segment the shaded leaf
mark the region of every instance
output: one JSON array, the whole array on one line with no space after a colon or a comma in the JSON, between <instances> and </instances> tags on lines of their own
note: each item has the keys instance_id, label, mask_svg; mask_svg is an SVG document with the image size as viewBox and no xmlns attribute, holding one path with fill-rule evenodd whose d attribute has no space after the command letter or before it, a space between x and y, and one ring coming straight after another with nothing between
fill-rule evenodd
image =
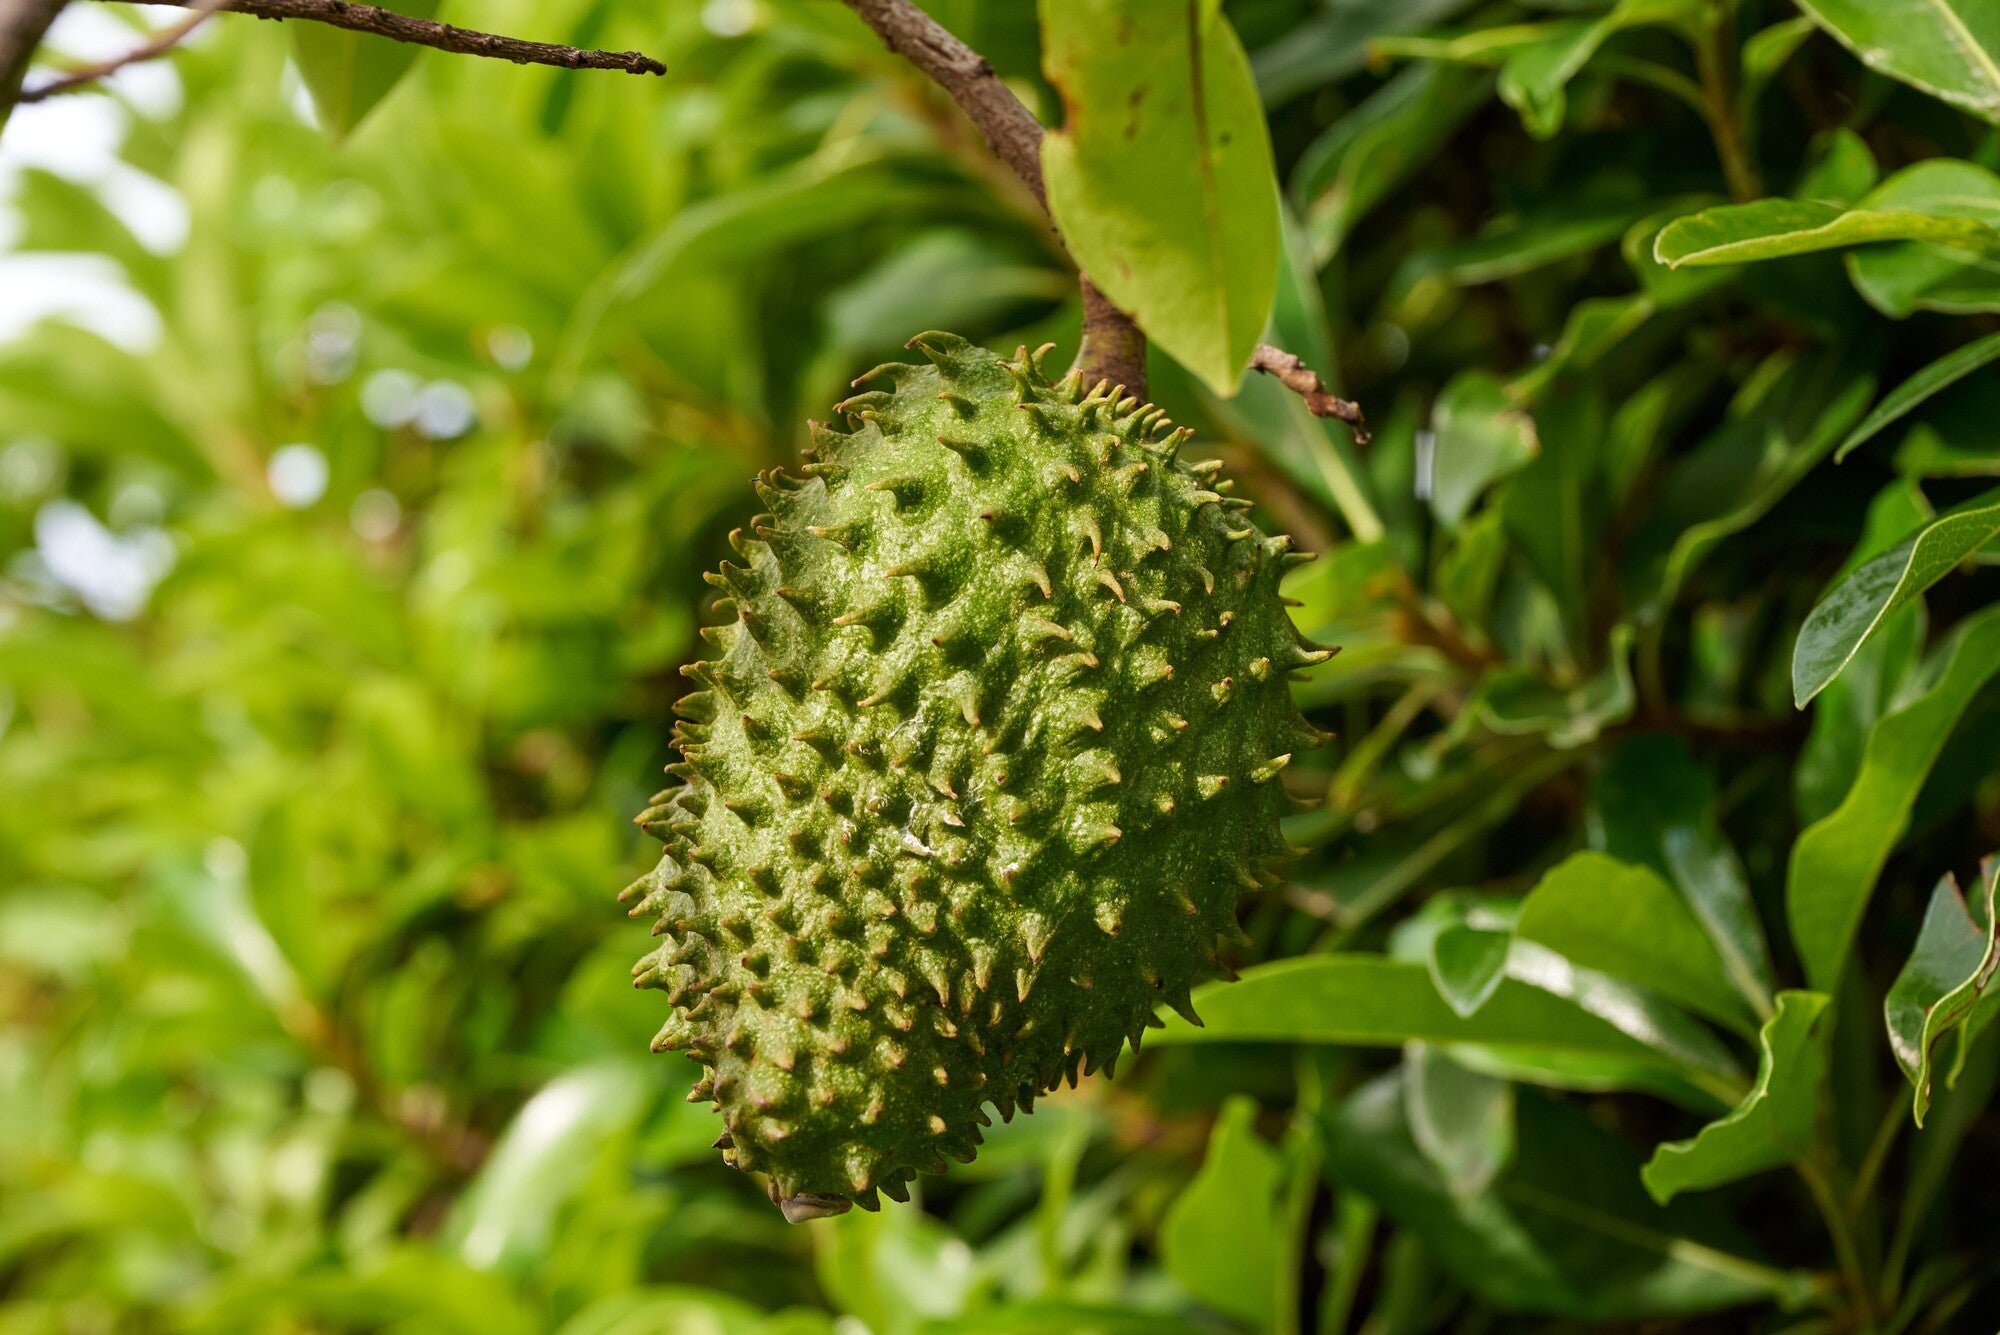
<instances>
[{"instance_id":1,"label":"shaded leaf","mask_svg":"<svg viewBox=\"0 0 2000 1335\"><path fill-rule=\"evenodd\" d=\"M1486 1193L1473 1199L1457 1199L1413 1141L1405 1112L1405 1081L1392 1073L1366 1085L1327 1117L1328 1173L1334 1182L1365 1192L1401 1225L1419 1235L1453 1277L1486 1301L1504 1309L1606 1321L1694 1312L1760 1299L1796 1304L1811 1292L1811 1279L1775 1270L1726 1249L1744 1246L1694 1202L1663 1208L1650 1201L1638 1181L1638 1160L1624 1140L1595 1124L1586 1112L1526 1089L1520 1091L1517 1156Z\"/></svg>"},{"instance_id":2,"label":"shaded leaf","mask_svg":"<svg viewBox=\"0 0 2000 1335\"><path fill-rule=\"evenodd\" d=\"M1429 1044L1415 1043L1406 1046L1403 1067L1406 1105L1413 1140L1443 1178L1453 1197L1468 1201L1484 1192L1513 1156L1515 1141L1513 1084L1468 1068Z\"/></svg>"},{"instance_id":3,"label":"shaded leaf","mask_svg":"<svg viewBox=\"0 0 2000 1335\"><path fill-rule=\"evenodd\" d=\"M1803 625L1793 652L1792 677L1795 703L1801 709L1833 680L1894 613L2000 534L2000 492L1990 492L1939 517L1837 583L1814 608Z\"/></svg>"},{"instance_id":4,"label":"shaded leaf","mask_svg":"<svg viewBox=\"0 0 2000 1335\"><path fill-rule=\"evenodd\" d=\"M2000 941L1996 941L1996 894L2000 894L2000 860L1989 858L1981 865L1977 898L1969 905L1954 876L1947 874L1934 888L1916 945L1885 998L1885 1017L1892 1052L1915 1091L1913 1108L1917 1125L1922 1126L1931 1102L1937 1047L1949 1033L1970 1022L2000 966Z\"/></svg>"},{"instance_id":5,"label":"shaded leaf","mask_svg":"<svg viewBox=\"0 0 2000 1335\"><path fill-rule=\"evenodd\" d=\"M1220 395L1234 394L1270 314L1279 264L1280 226L1274 161L1259 96L1246 55L1216 0L1186 0L1172 8L1128 0L1043 0L1045 73L1064 95L1069 119L1043 140L1042 158L1051 213L1083 269L1166 351Z\"/></svg>"},{"instance_id":6,"label":"shaded leaf","mask_svg":"<svg viewBox=\"0 0 2000 1335\"><path fill-rule=\"evenodd\" d=\"M1812 1143L1820 1086L1825 1077L1827 1028L1818 1025L1830 999L1821 993L1790 991L1778 995L1775 1012L1759 1034L1760 1064L1754 1088L1727 1116L1706 1126L1693 1139L1660 1145L1643 1171L1644 1184L1662 1205L1681 1192L1710 1189L1790 1162L1808 1153Z\"/></svg>"},{"instance_id":7,"label":"shaded leaf","mask_svg":"<svg viewBox=\"0 0 2000 1335\"><path fill-rule=\"evenodd\" d=\"M1962 623L1923 664L1921 685L1872 727L1857 778L1838 809L1805 831L1792 848L1787 877L1786 904L1792 934L1814 990L1833 991L1882 865L1908 825L1910 809L1937 756L1971 699L2000 669L2000 608L1987 608Z\"/></svg>"},{"instance_id":8,"label":"shaded leaf","mask_svg":"<svg viewBox=\"0 0 2000 1335\"><path fill-rule=\"evenodd\" d=\"M1838 447L1834 457L1838 461L1931 398L1978 370L2000 358L2000 334L1993 334L1964 345L1925 367L1888 394Z\"/></svg>"},{"instance_id":9,"label":"shaded leaf","mask_svg":"<svg viewBox=\"0 0 2000 1335\"><path fill-rule=\"evenodd\" d=\"M1212 1131L1201 1169L1174 1201L1161 1227L1160 1244L1168 1271L1190 1295L1205 1306L1266 1330L1273 1322L1280 1267L1285 1263L1285 1249L1277 1215L1280 1191L1285 1179L1283 1155L1256 1135L1257 1103L1240 1095L1226 1101Z\"/></svg>"},{"instance_id":10,"label":"shaded leaf","mask_svg":"<svg viewBox=\"0 0 2000 1335\"><path fill-rule=\"evenodd\" d=\"M1433 513L1447 527L1456 527L1488 486L1526 467L1541 452L1534 419L1510 396L1500 378L1477 370L1460 373L1441 393L1433 411L1429 498Z\"/></svg>"},{"instance_id":11,"label":"shaded leaf","mask_svg":"<svg viewBox=\"0 0 2000 1335\"><path fill-rule=\"evenodd\" d=\"M1460 924L1444 928L1433 938L1428 959L1432 980L1453 1011L1461 1017L1471 1017L1491 998L1506 976L1506 964L1512 941L1511 932Z\"/></svg>"}]
</instances>

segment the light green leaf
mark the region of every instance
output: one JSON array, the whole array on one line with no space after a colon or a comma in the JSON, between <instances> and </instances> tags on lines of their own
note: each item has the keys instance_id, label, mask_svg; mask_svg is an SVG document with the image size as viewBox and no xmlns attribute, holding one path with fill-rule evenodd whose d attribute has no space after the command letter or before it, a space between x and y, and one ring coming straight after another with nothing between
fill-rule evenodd
<instances>
[{"instance_id":1,"label":"light green leaf","mask_svg":"<svg viewBox=\"0 0 2000 1335\"><path fill-rule=\"evenodd\" d=\"M1757 1299L1795 1305L1813 1291L1810 1277L1778 1271L1737 1254L1749 1246L1697 1200L1660 1208L1639 1185L1637 1157L1623 1138L1594 1123L1585 1111L1525 1088L1519 1092L1517 1154L1487 1192L1472 1198L1457 1198L1415 1142L1408 1124L1405 1080L1392 1073L1364 1086L1326 1117L1328 1177L1369 1197L1400 1225L1418 1235L1448 1273L1486 1302L1507 1311L1543 1313L1607 1322L1698 1311Z\"/></svg>"},{"instance_id":2,"label":"light green leaf","mask_svg":"<svg viewBox=\"0 0 2000 1335\"><path fill-rule=\"evenodd\" d=\"M1921 1127L1931 1104L1936 1050L1946 1035L1969 1022L2000 968L2000 918L1996 918L1996 893L2000 893L2000 860L1989 858L1981 864L1978 897L1969 905L1954 876L1946 874L1934 889L1916 945L1886 997L1885 1015L1892 1052L1915 1089L1913 1109L1916 1122Z\"/></svg>"},{"instance_id":3,"label":"light green leaf","mask_svg":"<svg viewBox=\"0 0 2000 1335\"><path fill-rule=\"evenodd\" d=\"M1576 964L1636 983L1709 1017L1745 1030L1752 1028L1750 1014L1707 933L1675 892L1652 869L1623 863L1597 852L1577 853L1548 873L1524 901L1515 930L1517 939L1542 944Z\"/></svg>"},{"instance_id":4,"label":"light green leaf","mask_svg":"<svg viewBox=\"0 0 2000 1335\"><path fill-rule=\"evenodd\" d=\"M2000 310L2000 251L1915 241L1861 248L1845 257L1851 280L1869 303L1896 319L1920 310L1966 313ZM1968 219L2000 228L2000 176L1977 164L1941 159L1921 163L1889 179L1863 201L1866 206L1888 210L1910 209L1945 217Z\"/></svg>"},{"instance_id":5,"label":"light green leaf","mask_svg":"<svg viewBox=\"0 0 2000 1335\"><path fill-rule=\"evenodd\" d=\"M1266 1330L1273 1324L1279 1266L1283 1264L1285 1247L1276 1209L1285 1177L1283 1155L1255 1134L1256 1102L1246 1096L1227 1099L1212 1131L1202 1168L1169 1209L1160 1231L1160 1245L1168 1272L1198 1303Z\"/></svg>"},{"instance_id":6,"label":"light green leaf","mask_svg":"<svg viewBox=\"0 0 2000 1335\"><path fill-rule=\"evenodd\" d=\"M1843 461L1848 454L1931 398L1978 370L2000 358L2000 334L1992 334L1962 346L1922 369L1890 393L1848 437L1835 452L1835 462Z\"/></svg>"},{"instance_id":7,"label":"light green leaf","mask_svg":"<svg viewBox=\"0 0 2000 1335\"><path fill-rule=\"evenodd\" d=\"M1540 984L1506 979L1474 1016L1459 1017L1439 995L1424 964L1359 954L1334 954L1277 961L1248 970L1236 984L1210 984L1196 991L1194 1002L1205 1023L1200 1028L1172 1016L1150 1044L1259 1041L1394 1047L1412 1040L1475 1047L1504 1064L1547 1070L1552 1061L1586 1063L1593 1072L1618 1071L1628 1088L1666 1089L1675 1081L1695 1081L1705 1089L1714 1088L1727 1054L1694 1048L1684 1034L1671 1033L1626 988L1607 1009L1641 1035L1637 1037ZM1611 980L1585 979L1588 986Z\"/></svg>"},{"instance_id":8,"label":"light green leaf","mask_svg":"<svg viewBox=\"0 0 2000 1335\"><path fill-rule=\"evenodd\" d=\"M1731 1113L1703 1128L1693 1139L1660 1145L1642 1173L1647 1190L1663 1205L1682 1191L1711 1189L1792 1161L1807 1153L1812 1143L1820 1087L1825 1075L1827 1029L1818 1025L1830 999L1822 993L1790 991L1778 995L1775 1012L1759 1034L1760 1062L1755 1087Z\"/></svg>"},{"instance_id":9,"label":"light green leaf","mask_svg":"<svg viewBox=\"0 0 2000 1335\"><path fill-rule=\"evenodd\" d=\"M1799 7L1870 67L1990 121L2000 123L2000 11L1984 0L1814 0L1800 0Z\"/></svg>"},{"instance_id":10,"label":"light green leaf","mask_svg":"<svg viewBox=\"0 0 2000 1335\"><path fill-rule=\"evenodd\" d=\"M1469 1068L1428 1044L1413 1043L1406 1047L1403 1070L1410 1129L1415 1143L1442 1176L1453 1196L1462 1201L1474 1199L1487 1189L1513 1156L1515 1141L1513 1083Z\"/></svg>"},{"instance_id":11,"label":"light green leaf","mask_svg":"<svg viewBox=\"0 0 2000 1335\"><path fill-rule=\"evenodd\" d=\"M290 24L294 57L323 128L337 141L346 138L404 77L423 48L317 23L298 22ZM411 17L430 18L436 13L441 0L416 0L396 6L399 12Z\"/></svg>"},{"instance_id":12,"label":"light green leaf","mask_svg":"<svg viewBox=\"0 0 2000 1335\"><path fill-rule=\"evenodd\" d=\"M1971 163L1939 160L1917 164L1883 183L1853 207L1817 200L1770 199L1710 209L1679 220L1663 230L1656 243L1656 258L1672 267L1746 263L1870 243L1914 241L1946 246L1975 255L2000 251L2000 177Z\"/></svg>"},{"instance_id":13,"label":"light green leaf","mask_svg":"<svg viewBox=\"0 0 2000 1335\"><path fill-rule=\"evenodd\" d=\"M1794 651L1792 673L1795 702L1801 709L1834 679L1888 618L2000 534L2000 492L1996 490L1949 511L1841 580L1813 609L1802 628Z\"/></svg>"},{"instance_id":14,"label":"light green leaf","mask_svg":"<svg viewBox=\"0 0 2000 1335\"><path fill-rule=\"evenodd\" d=\"M1474 369L1456 376L1439 396L1433 415L1434 443L1431 458L1429 497L1433 512L1446 527L1457 527L1487 486L1526 467L1541 452L1534 419L1510 396L1499 377Z\"/></svg>"},{"instance_id":15,"label":"light green leaf","mask_svg":"<svg viewBox=\"0 0 2000 1335\"><path fill-rule=\"evenodd\" d=\"M1870 733L1860 771L1839 808L1800 835L1792 850L1787 879L1787 915L1810 984L1818 991L1833 991L1881 868L1908 824L1910 809L1941 749L1974 695L2000 670L2000 607L1989 607L1962 622L1924 665L1920 685L1901 706L1879 720Z\"/></svg>"},{"instance_id":16,"label":"light green leaf","mask_svg":"<svg viewBox=\"0 0 2000 1335\"><path fill-rule=\"evenodd\" d=\"M1269 316L1278 278L1280 230L1275 167L1263 111L1247 57L1216 0L1185 0L1174 7L1131 0L1041 0L1045 71L1066 99L1068 123L1045 137L1042 153L1050 209L1071 250L1087 273L1154 341L1222 396L1234 394Z\"/></svg>"}]
</instances>

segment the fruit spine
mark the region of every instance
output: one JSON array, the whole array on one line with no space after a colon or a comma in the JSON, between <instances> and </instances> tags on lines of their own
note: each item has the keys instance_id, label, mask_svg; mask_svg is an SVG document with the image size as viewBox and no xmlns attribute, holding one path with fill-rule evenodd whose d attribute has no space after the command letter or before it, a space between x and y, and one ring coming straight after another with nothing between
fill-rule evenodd
<instances>
[{"instance_id":1,"label":"fruit spine","mask_svg":"<svg viewBox=\"0 0 2000 1335\"><path fill-rule=\"evenodd\" d=\"M1216 939L1238 935L1234 906L1264 858L1283 852L1281 769L1320 738L1295 712L1288 675L1331 654L1300 642L1277 590L1283 571L1305 558L1250 526L1215 465L1176 459L1189 433L1115 388L1045 378L1041 352L1007 362L952 335L928 332L911 341L933 365L887 364L859 380L888 384L838 404L852 431L813 427L812 460L796 478L774 471L757 484L768 511L731 538L742 559L706 577L723 591L711 658L682 670L698 687L678 703L676 780L638 820L667 846L659 866L624 893L666 939L634 969L638 986L664 989L673 1009L653 1048L684 1050L709 1069L689 1099L713 1099L727 1125L718 1145L738 1168L770 1174L771 1194L794 1220L903 1197L909 1178L973 1156L989 1102L1003 1115L1137 1045L1161 1001L1190 1016L1190 984L1217 971Z\"/></svg>"}]
</instances>

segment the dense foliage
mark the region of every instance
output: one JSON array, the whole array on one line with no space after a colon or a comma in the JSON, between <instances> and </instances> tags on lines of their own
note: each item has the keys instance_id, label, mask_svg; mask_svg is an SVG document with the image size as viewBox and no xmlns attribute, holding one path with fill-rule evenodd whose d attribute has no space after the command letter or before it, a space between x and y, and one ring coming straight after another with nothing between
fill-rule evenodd
<instances>
[{"instance_id":1,"label":"dense foliage","mask_svg":"<svg viewBox=\"0 0 2000 1335\"><path fill-rule=\"evenodd\" d=\"M913 1202L793 1227L717 1155L691 1061L646 1052L666 1003L629 983L647 936L612 901L649 859L630 818L654 792L728 532L759 507L749 477L800 457L807 426L919 329L953 327L997 349L1077 342L1075 276L1034 204L935 89L824 0L460 2L452 19L659 56L665 81L302 46L277 26L224 16L174 57L180 97L130 99L117 177L18 172L14 250L107 256L158 315L156 336L120 343L52 319L0 348L0 1330L633 1332L1709 1329L1987 1331L2000 1322L1995 926L2000 614L1992 602L2000 348L2000 24L1977 0L1242 0L1176 17L1155 62L1208 42L1235 150L1213 182L1226 247L1153 236L1162 261L1113 283L1154 337L1151 395L1239 477L1261 527L1323 554L1287 581L1299 632L1344 650L1294 689L1307 718L1341 737L1281 776L1319 808L1286 823L1304 857L1242 907L1241 981L1210 986L1142 1054L990 1132L977 1161L919 1181ZM1142 65L1096 35L1160 10L1127 0L1026 4L933 5L1056 123L1050 198L1080 256L1130 238L1117 211L1186 170L1184 124L1137 114L1123 152L1103 138ZM1223 396L1268 307L1268 333L1370 409L1368 446L1262 376ZM186 239L150 249L105 202L142 172L179 192ZM17 110L12 142L61 106Z\"/></svg>"}]
</instances>

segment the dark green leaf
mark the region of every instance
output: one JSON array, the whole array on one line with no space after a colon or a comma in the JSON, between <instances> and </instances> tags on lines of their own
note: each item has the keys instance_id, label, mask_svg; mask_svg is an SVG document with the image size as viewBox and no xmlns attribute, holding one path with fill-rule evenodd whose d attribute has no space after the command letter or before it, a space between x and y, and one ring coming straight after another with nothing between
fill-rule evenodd
<instances>
[{"instance_id":1,"label":"dark green leaf","mask_svg":"<svg viewBox=\"0 0 2000 1335\"><path fill-rule=\"evenodd\" d=\"M1795 704L1802 708L1839 674L1868 640L1900 609L2000 534L2000 492L1992 492L1949 511L1840 581L1814 608L1802 628L1794 650L1792 673Z\"/></svg>"},{"instance_id":2,"label":"dark green leaf","mask_svg":"<svg viewBox=\"0 0 2000 1335\"><path fill-rule=\"evenodd\" d=\"M1452 1195L1463 1202L1483 1194L1513 1156L1515 1141L1514 1093L1512 1083L1468 1068L1429 1044L1415 1043L1406 1046L1403 1070L1405 1095L1412 1139L1442 1177Z\"/></svg>"},{"instance_id":3,"label":"dark green leaf","mask_svg":"<svg viewBox=\"0 0 2000 1335\"><path fill-rule=\"evenodd\" d=\"M1804 832L1793 847L1787 877L1787 912L1795 942L1815 990L1833 991L1882 865L1907 826L1911 805L1950 733L1973 696L2000 668L2000 608L1989 608L1968 619L1924 662L1922 687L1876 723L1870 734L1859 774L1839 808Z\"/></svg>"},{"instance_id":4,"label":"dark green leaf","mask_svg":"<svg viewBox=\"0 0 2000 1335\"><path fill-rule=\"evenodd\" d=\"M2000 334L1993 334L1964 345L1927 366L1888 394L1836 450L1834 458L1838 461L1931 398L1978 370L2000 358Z\"/></svg>"},{"instance_id":5,"label":"dark green leaf","mask_svg":"<svg viewBox=\"0 0 2000 1335\"><path fill-rule=\"evenodd\" d=\"M1662 1205L1681 1192L1711 1189L1801 1158L1811 1149L1821 1083L1825 1077L1827 1028L1819 1023L1830 999L1821 993L1788 991L1778 995L1775 1012L1759 1034L1760 1062L1755 1086L1740 1104L1725 1117L1704 1127L1695 1138L1661 1145L1643 1171L1645 1185Z\"/></svg>"}]
</instances>

